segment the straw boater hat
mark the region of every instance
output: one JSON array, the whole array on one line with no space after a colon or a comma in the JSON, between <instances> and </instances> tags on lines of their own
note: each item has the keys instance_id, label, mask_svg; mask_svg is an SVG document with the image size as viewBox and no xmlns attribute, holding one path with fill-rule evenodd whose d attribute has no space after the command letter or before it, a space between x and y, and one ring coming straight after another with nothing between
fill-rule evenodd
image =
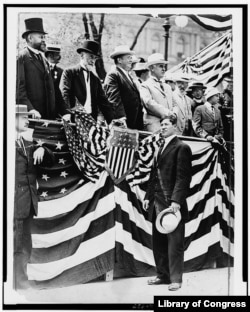
<instances>
[{"instance_id":1,"label":"straw boater hat","mask_svg":"<svg viewBox=\"0 0 250 312\"><path fill-rule=\"evenodd\" d=\"M44 34L48 34L44 31L43 26L43 22L42 18L30 18L23 21L25 22L25 26L26 30L25 31L22 35L22 39L23 38L30 33L35 32Z\"/></svg>"},{"instance_id":2,"label":"straw boater hat","mask_svg":"<svg viewBox=\"0 0 250 312\"><path fill-rule=\"evenodd\" d=\"M20 104L16 104L15 107L15 111L16 115L33 115L33 113L28 112L27 107L27 105Z\"/></svg>"},{"instance_id":3,"label":"straw boater hat","mask_svg":"<svg viewBox=\"0 0 250 312\"><path fill-rule=\"evenodd\" d=\"M148 71L147 64L145 63L136 63L133 69L135 71Z\"/></svg>"},{"instance_id":4,"label":"straw boater hat","mask_svg":"<svg viewBox=\"0 0 250 312\"><path fill-rule=\"evenodd\" d=\"M174 73L175 81L179 81L188 82L191 80L192 80L193 77L189 74L188 73L176 72L178 73Z\"/></svg>"},{"instance_id":5,"label":"straw boater hat","mask_svg":"<svg viewBox=\"0 0 250 312\"><path fill-rule=\"evenodd\" d=\"M121 46L117 46L114 51L110 54L110 58L114 59L116 56L123 55L134 55L135 53L134 51L130 50L130 48L126 45L119 45Z\"/></svg>"},{"instance_id":6,"label":"straw boater hat","mask_svg":"<svg viewBox=\"0 0 250 312\"><path fill-rule=\"evenodd\" d=\"M205 96L204 94L206 100L207 100L211 97L215 95L220 93L218 89L216 88L211 87L213 88L208 89L205 94Z\"/></svg>"},{"instance_id":7,"label":"straw boater hat","mask_svg":"<svg viewBox=\"0 0 250 312\"><path fill-rule=\"evenodd\" d=\"M96 55L94 56L99 56L99 47L100 47L98 42L90 40L86 40L83 42L81 47L77 49L77 53L80 54L82 52L86 52Z\"/></svg>"},{"instance_id":8,"label":"straw boater hat","mask_svg":"<svg viewBox=\"0 0 250 312\"><path fill-rule=\"evenodd\" d=\"M148 68L150 65L159 64L166 64L169 62L167 61L166 61L161 53L155 53L153 54L148 57L147 66Z\"/></svg>"},{"instance_id":9,"label":"straw boater hat","mask_svg":"<svg viewBox=\"0 0 250 312\"><path fill-rule=\"evenodd\" d=\"M191 90L195 88L202 88L204 90L208 88L205 86L204 85L202 82L193 82L189 87L190 91Z\"/></svg>"},{"instance_id":10,"label":"straw boater hat","mask_svg":"<svg viewBox=\"0 0 250 312\"><path fill-rule=\"evenodd\" d=\"M172 73L166 72L164 75L164 80L167 81L175 82L176 81L174 73Z\"/></svg>"},{"instance_id":11,"label":"straw boater hat","mask_svg":"<svg viewBox=\"0 0 250 312\"><path fill-rule=\"evenodd\" d=\"M45 56L50 52L56 53L60 54L61 50L61 46L60 45L48 44L46 48L45 55Z\"/></svg>"},{"instance_id":12,"label":"straw boater hat","mask_svg":"<svg viewBox=\"0 0 250 312\"><path fill-rule=\"evenodd\" d=\"M156 228L160 233L164 234L168 234L174 231L177 227L181 219L181 214L179 210L178 209L176 213L172 212L169 212L169 208L165 209L159 213L156 219Z\"/></svg>"}]
</instances>

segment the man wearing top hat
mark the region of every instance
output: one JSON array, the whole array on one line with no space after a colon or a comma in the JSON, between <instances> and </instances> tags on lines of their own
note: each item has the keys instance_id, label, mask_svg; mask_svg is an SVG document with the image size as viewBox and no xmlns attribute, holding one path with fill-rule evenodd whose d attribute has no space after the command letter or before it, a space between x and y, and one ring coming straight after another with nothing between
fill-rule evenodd
<instances>
[{"instance_id":1,"label":"man wearing top hat","mask_svg":"<svg viewBox=\"0 0 250 312\"><path fill-rule=\"evenodd\" d=\"M155 156L155 163L152 169L143 207L146 211L148 209L152 215L153 231L152 235L153 247L153 251L155 260L157 277L147 281L149 285L169 284L168 289L171 291L175 291L181 288L184 264L184 245L185 223L188 219L188 209L186 201L189 191L192 174L191 165L191 161L192 153L190 147L179 139L176 134L176 125L177 119L175 113L161 119L161 134L163 142ZM168 222L168 214L171 213L172 218L177 220L172 224Z\"/></svg>"},{"instance_id":2,"label":"man wearing top hat","mask_svg":"<svg viewBox=\"0 0 250 312\"><path fill-rule=\"evenodd\" d=\"M37 215L38 203L38 199L36 181L37 170L36 165L43 162L45 166L51 166L54 162L54 154L46 147L37 147L32 143L34 142L24 139L25 133L27 132L29 123L28 118L32 113L28 112L27 105L16 104L16 155L15 178L14 220L14 288L19 289L28 288L30 284L27 277L27 265L31 252L32 245L31 240L31 222L33 215Z\"/></svg>"},{"instance_id":3,"label":"man wearing top hat","mask_svg":"<svg viewBox=\"0 0 250 312\"><path fill-rule=\"evenodd\" d=\"M163 55L159 53L154 53L148 57L147 66L150 72L150 77L146 81L142 83L140 92L146 112L144 115L144 123L147 131L154 132L160 130L160 119L174 112L172 93L171 87L162 80L164 76L166 69L165 67L168 62L169 61L165 61Z\"/></svg>"},{"instance_id":4,"label":"man wearing top hat","mask_svg":"<svg viewBox=\"0 0 250 312\"><path fill-rule=\"evenodd\" d=\"M193 114L195 110L199 105L203 105L205 102L204 93L207 88L202 82L193 82L188 88L186 92L187 92L187 94L192 100L191 106L192 114Z\"/></svg>"},{"instance_id":5,"label":"man wearing top hat","mask_svg":"<svg viewBox=\"0 0 250 312\"><path fill-rule=\"evenodd\" d=\"M25 20L26 31L21 36L26 40L27 46L20 53L18 57L17 64L16 98L16 102L19 103L26 104L28 108L28 111L32 112L35 118L55 119L56 115L54 83L51 75L49 65L42 52L44 52L46 47L45 40L45 35L46 33L43 28L43 22L41 18L30 18Z\"/></svg>"},{"instance_id":6,"label":"man wearing top hat","mask_svg":"<svg viewBox=\"0 0 250 312\"><path fill-rule=\"evenodd\" d=\"M133 61L132 56L136 53L130 50L128 46L124 45L116 47L114 51L110 54L110 58L114 60L115 65L109 72L106 76L104 83L104 89L112 108L114 112L114 118L120 121L126 128L126 126L131 129L143 130L143 120L142 105L140 95L138 88L134 82L132 77L129 72L131 71Z\"/></svg>"},{"instance_id":7,"label":"man wearing top hat","mask_svg":"<svg viewBox=\"0 0 250 312\"><path fill-rule=\"evenodd\" d=\"M99 43L91 40L85 40L80 48L77 49L77 52L80 56L80 62L78 65L65 69L63 72L59 86L62 94L66 109L70 109L78 105L82 105L87 113L91 114L94 119L97 120L99 112L101 112L108 124L113 120L113 110L104 93L100 80L92 71L94 65L99 56L98 54L99 50Z\"/></svg>"},{"instance_id":8,"label":"man wearing top hat","mask_svg":"<svg viewBox=\"0 0 250 312\"><path fill-rule=\"evenodd\" d=\"M49 44L46 48L46 50L44 54L46 58L49 63L50 69L51 74L53 79L55 92L55 96L56 110L58 117L64 115L68 113L66 110L59 85L63 70L58 64L60 62L61 56L61 48L59 45L55 45Z\"/></svg>"},{"instance_id":9,"label":"man wearing top hat","mask_svg":"<svg viewBox=\"0 0 250 312\"><path fill-rule=\"evenodd\" d=\"M219 97L219 93L218 89L214 88L210 88L206 91L205 96L206 102L202 105L198 106L195 111L192 120L193 128L197 136L201 138L205 138L209 141L214 141L214 139L218 140L219 142L223 142L223 136L224 130L220 111L218 107Z\"/></svg>"}]
</instances>

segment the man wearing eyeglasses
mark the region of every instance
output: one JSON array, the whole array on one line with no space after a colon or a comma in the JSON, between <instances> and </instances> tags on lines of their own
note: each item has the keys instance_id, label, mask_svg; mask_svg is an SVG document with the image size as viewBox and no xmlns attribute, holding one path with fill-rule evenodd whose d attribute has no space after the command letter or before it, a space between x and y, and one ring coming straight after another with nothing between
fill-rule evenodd
<instances>
[{"instance_id":1,"label":"man wearing eyeglasses","mask_svg":"<svg viewBox=\"0 0 250 312\"><path fill-rule=\"evenodd\" d=\"M169 61L165 61L163 55L159 53L154 53L148 57L147 66L150 72L150 77L146 81L141 84L141 90L140 88L141 95L146 111L144 115L144 120L145 130L152 132L159 131L161 126L160 121L161 119L170 115L175 112L174 105L173 107L172 91L170 86L164 82L162 80L166 71L166 65Z\"/></svg>"},{"instance_id":2,"label":"man wearing eyeglasses","mask_svg":"<svg viewBox=\"0 0 250 312\"><path fill-rule=\"evenodd\" d=\"M96 61L98 59L99 43L95 41L85 40L80 48L77 49L77 52L80 56L80 63L73 67L64 70L60 82L60 88L63 98L65 106L65 109L69 109L79 105L83 106L86 112L91 115L96 121L101 112L108 124L113 118L113 113L112 108L105 95L99 78L92 71ZM64 118L70 120L70 114L64 115Z\"/></svg>"}]
</instances>

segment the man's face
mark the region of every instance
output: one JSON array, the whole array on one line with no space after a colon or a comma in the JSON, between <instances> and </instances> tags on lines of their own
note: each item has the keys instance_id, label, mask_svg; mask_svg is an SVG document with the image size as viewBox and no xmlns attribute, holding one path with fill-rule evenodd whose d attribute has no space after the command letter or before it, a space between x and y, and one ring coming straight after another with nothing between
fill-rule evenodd
<instances>
[{"instance_id":1,"label":"man's face","mask_svg":"<svg viewBox=\"0 0 250 312\"><path fill-rule=\"evenodd\" d=\"M161 133L164 138L166 138L174 134L176 134L176 125L173 125L171 121L167 118L163 120L162 119L161 126Z\"/></svg>"},{"instance_id":2,"label":"man's face","mask_svg":"<svg viewBox=\"0 0 250 312\"><path fill-rule=\"evenodd\" d=\"M181 93L184 93L187 88L188 84L188 82L186 81L176 81L176 83Z\"/></svg>"},{"instance_id":3,"label":"man's face","mask_svg":"<svg viewBox=\"0 0 250 312\"><path fill-rule=\"evenodd\" d=\"M201 99L204 93L203 88L201 87L197 87L193 89L192 96L197 99Z\"/></svg>"},{"instance_id":4,"label":"man's face","mask_svg":"<svg viewBox=\"0 0 250 312\"><path fill-rule=\"evenodd\" d=\"M118 58L118 64L126 71L130 71L132 68L132 55L126 54L127 55L123 55L119 57Z\"/></svg>"},{"instance_id":5,"label":"man's face","mask_svg":"<svg viewBox=\"0 0 250 312\"><path fill-rule=\"evenodd\" d=\"M44 52L46 49L45 35L41 33L32 33L28 35L29 43L31 46L31 47L40 51Z\"/></svg>"},{"instance_id":6,"label":"man's face","mask_svg":"<svg viewBox=\"0 0 250 312\"><path fill-rule=\"evenodd\" d=\"M81 56L82 64L86 66L88 69L88 67L92 67L96 64L95 63L98 58L97 56L91 53L85 52L81 52Z\"/></svg>"},{"instance_id":7,"label":"man's face","mask_svg":"<svg viewBox=\"0 0 250 312\"><path fill-rule=\"evenodd\" d=\"M219 94L215 94L217 95L214 95L208 99L208 102L212 105L214 105L218 103L219 101Z\"/></svg>"},{"instance_id":8,"label":"man's face","mask_svg":"<svg viewBox=\"0 0 250 312\"><path fill-rule=\"evenodd\" d=\"M19 132L23 132L27 130L29 124L28 117L27 115L17 115L16 118L16 131Z\"/></svg>"},{"instance_id":9,"label":"man's face","mask_svg":"<svg viewBox=\"0 0 250 312\"><path fill-rule=\"evenodd\" d=\"M151 74L157 78L158 79L164 78L163 77L166 71L166 65L164 64L154 64L153 66L152 64Z\"/></svg>"}]
</instances>

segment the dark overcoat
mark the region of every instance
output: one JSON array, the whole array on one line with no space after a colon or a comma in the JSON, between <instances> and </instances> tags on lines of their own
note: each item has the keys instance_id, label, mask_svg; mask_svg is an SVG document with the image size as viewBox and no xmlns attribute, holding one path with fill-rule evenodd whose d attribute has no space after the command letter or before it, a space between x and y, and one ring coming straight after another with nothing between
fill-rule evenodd
<instances>
[{"instance_id":1,"label":"dark overcoat","mask_svg":"<svg viewBox=\"0 0 250 312\"><path fill-rule=\"evenodd\" d=\"M114 111L114 118L117 119L122 117L126 117L127 123L128 128L142 130L143 128L143 121L142 104L139 91L135 83L134 84L118 66L109 72L106 77L104 83L104 90L112 107Z\"/></svg>"},{"instance_id":2,"label":"dark overcoat","mask_svg":"<svg viewBox=\"0 0 250 312\"><path fill-rule=\"evenodd\" d=\"M28 106L28 111L34 109L38 111L41 115L43 119L55 119L56 115L55 98L54 85L52 77L50 73L50 69L47 61L44 57L41 63L36 57L32 51L25 47L20 53L17 60L17 70L16 93L16 104L24 104Z\"/></svg>"}]
</instances>

